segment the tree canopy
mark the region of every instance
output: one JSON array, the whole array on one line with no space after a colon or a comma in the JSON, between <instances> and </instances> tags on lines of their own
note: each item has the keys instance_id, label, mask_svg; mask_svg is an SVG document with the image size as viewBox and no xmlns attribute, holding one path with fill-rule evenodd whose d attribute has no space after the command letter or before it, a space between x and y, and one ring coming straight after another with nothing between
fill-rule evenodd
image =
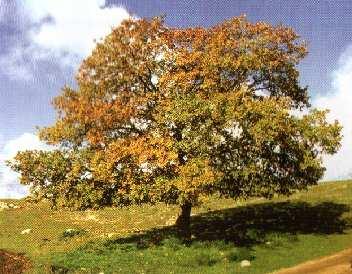
<instances>
[{"instance_id":1,"label":"tree canopy","mask_svg":"<svg viewBox=\"0 0 352 274\"><path fill-rule=\"evenodd\" d=\"M181 221L188 223L191 207L200 203L206 196L217 194L232 198L271 197L275 194L287 195L315 184L323 176L322 155L336 153L340 142L340 127L337 121L329 123L326 118L327 111L310 108L307 87L300 86L297 66L307 53L306 45L291 28L280 25L275 26L262 22L252 23L243 17L236 17L209 28L198 27L185 29L166 27L162 18L127 20L117 27L103 40L97 44L91 55L83 61L76 76L78 88L64 87L61 94L52 101L58 113L56 124L39 130L41 140L56 146L52 152L32 151L20 152L9 165L21 174L21 183L30 184L33 193L40 197L49 199L57 206L67 206L82 209L116 205L164 202L168 204L178 204L182 207Z\"/></svg>"}]
</instances>

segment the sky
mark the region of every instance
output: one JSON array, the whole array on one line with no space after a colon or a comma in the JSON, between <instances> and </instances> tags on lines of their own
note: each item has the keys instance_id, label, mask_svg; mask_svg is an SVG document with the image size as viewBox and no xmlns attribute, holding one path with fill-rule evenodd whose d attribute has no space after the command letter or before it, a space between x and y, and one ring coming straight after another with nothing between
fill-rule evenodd
<instances>
[{"instance_id":1,"label":"sky","mask_svg":"<svg viewBox=\"0 0 352 274\"><path fill-rule=\"evenodd\" d=\"M109 33L112 27L119 25L122 20L131 17L138 18L165 15L167 25L175 27L198 26L210 26L229 18L243 14L252 22L260 21L291 26L308 44L309 55L299 65L301 84L309 86L309 92L314 107L330 109L329 120L338 119L344 127L342 146L339 152L335 156L324 157L324 164L327 169L324 180L352 178L352 15L352 1L348 0L323 1L315 0L192 0L153 1L131 0L0 0L0 198L9 197L23 197L29 189L18 184L18 176L5 166L4 161L14 156L18 150L33 149L49 149L46 145L40 142L35 134L36 128L52 124L55 120L55 113L50 103L64 85L74 85L74 75L80 63L94 49L94 41L100 39Z\"/></svg>"}]
</instances>

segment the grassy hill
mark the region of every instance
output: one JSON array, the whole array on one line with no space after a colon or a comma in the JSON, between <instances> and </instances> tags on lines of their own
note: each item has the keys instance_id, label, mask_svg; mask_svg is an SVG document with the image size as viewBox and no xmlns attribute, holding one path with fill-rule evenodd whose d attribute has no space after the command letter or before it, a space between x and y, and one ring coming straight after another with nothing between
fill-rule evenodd
<instances>
[{"instance_id":1,"label":"grassy hill","mask_svg":"<svg viewBox=\"0 0 352 274\"><path fill-rule=\"evenodd\" d=\"M205 204L193 210L192 223L192 244L184 245L177 239L173 226L178 211L177 207L161 205L123 208L110 208L96 211L76 212L65 210L53 211L44 203L0 211L0 248L8 251L25 253L33 263L30 273L206 273L267 273L308 260L333 253L352 246L352 181L324 183L290 197L278 197L272 200L258 199L247 201L235 201L213 197ZM240 262L245 259L251 261L251 266L241 269ZM29 233L21 234L25 229L32 229ZM18 205L23 201L11 201Z\"/></svg>"}]
</instances>

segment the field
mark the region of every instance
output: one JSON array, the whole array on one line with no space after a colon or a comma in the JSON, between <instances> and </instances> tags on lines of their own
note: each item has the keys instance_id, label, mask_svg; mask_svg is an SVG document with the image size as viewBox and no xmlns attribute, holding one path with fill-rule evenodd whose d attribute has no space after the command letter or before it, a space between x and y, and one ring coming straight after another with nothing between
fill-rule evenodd
<instances>
[{"instance_id":1,"label":"field","mask_svg":"<svg viewBox=\"0 0 352 274\"><path fill-rule=\"evenodd\" d=\"M0 210L0 249L25 254L30 260L32 265L27 273L194 273L268 273L312 259L331 254L352 246L352 181L324 183L290 197L277 197L273 200L255 199L248 201L235 201L213 197L205 204L192 210L192 242L186 245L177 239L173 224L178 212L178 207L162 205L122 208L111 208L95 211L76 212L65 210L53 211L44 203L26 205L21 201L9 201L24 207L13 209ZM249 260L252 264L247 267L240 267L241 260ZM32 229L29 233L20 234L27 229Z\"/></svg>"}]
</instances>

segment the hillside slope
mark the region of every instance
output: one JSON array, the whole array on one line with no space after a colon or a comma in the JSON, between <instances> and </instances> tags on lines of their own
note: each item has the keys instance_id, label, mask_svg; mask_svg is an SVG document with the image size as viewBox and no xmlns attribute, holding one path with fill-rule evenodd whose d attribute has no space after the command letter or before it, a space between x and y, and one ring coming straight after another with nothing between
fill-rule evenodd
<instances>
[{"instance_id":1,"label":"hillside slope","mask_svg":"<svg viewBox=\"0 0 352 274\"><path fill-rule=\"evenodd\" d=\"M352 181L322 183L308 191L296 194L289 198L279 197L272 200L256 199L245 202L222 199L214 197L205 204L193 211L192 222L192 243L186 246L176 238L173 224L178 212L177 207L163 205L122 208L110 208L96 211L76 212L65 210L53 211L44 203L29 205L19 201L7 201L20 207L0 210L0 249L24 253L31 259L33 267L31 271L35 273L58 273L63 270L71 273L145 273L267 273L319 257L329 255L352 246ZM252 264L248 267L240 267L241 260L249 260Z\"/></svg>"}]
</instances>

